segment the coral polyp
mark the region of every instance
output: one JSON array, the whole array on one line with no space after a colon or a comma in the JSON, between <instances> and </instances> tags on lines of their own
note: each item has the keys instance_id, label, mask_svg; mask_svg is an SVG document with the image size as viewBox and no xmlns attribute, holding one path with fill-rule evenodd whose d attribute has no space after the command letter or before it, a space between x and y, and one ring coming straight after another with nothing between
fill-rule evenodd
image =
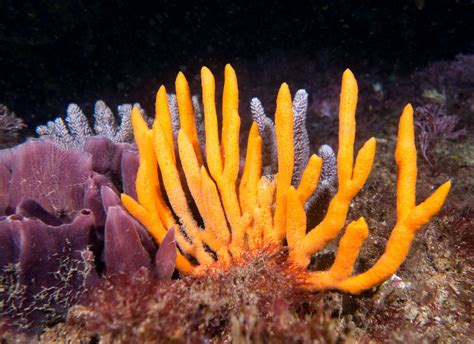
<instances>
[{"instance_id":1,"label":"coral polyp","mask_svg":"<svg viewBox=\"0 0 474 344\"><path fill-rule=\"evenodd\" d=\"M156 99L156 115L152 128L148 127L137 106L132 109L131 118L140 161L136 182L137 200L123 193L122 201L127 210L145 226L159 244L170 228L176 228L177 256L176 267L185 274L202 275L217 267L224 270L234 263L245 253L267 247L287 248L289 264L303 270L304 286L310 290L336 289L356 294L376 286L390 277L404 261L417 231L440 210L450 189L450 180L443 184L423 202L416 206L415 197L417 169L412 106L408 104L404 109L400 121L395 155L398 169L397 196L397 220L387 244L385 252L373 266L363 273L353 275L354 266L364 241L368 236L368 225L363 217L345 225L351 201L363 187L371 172L376 150L376 139L372 138L365 142L354 160L354 145L356 129L355 115L358 95L357 81L351 71L347 69L343 74L339 113L339 144L337 156L337 189L321 222L313 228L307 228L305 205L317 189L323 161L315 153L309 157L300 178L294 178L295 166L295 142L300 131L295 130L293 103L288 84L282 84L277 97L274 129L277 149L277 173L262 175L262 139L256 121L250 129L244 168L240 170L239 136L241 121L239 114L237 78L232 66L226 65L222 102L222 124L219 128L215 97L215 79L207 67L201 69L202 95L204 110L205 142L200 142L188 83L181 72L176 79L176 95L178 104L180 128L177 135L173 135L173 127L165 86L159 89ZM345 226L335 260L327 271L311 271L308 267L311 257L321 251L340 234Z\"/></svg>"}]
</instances>

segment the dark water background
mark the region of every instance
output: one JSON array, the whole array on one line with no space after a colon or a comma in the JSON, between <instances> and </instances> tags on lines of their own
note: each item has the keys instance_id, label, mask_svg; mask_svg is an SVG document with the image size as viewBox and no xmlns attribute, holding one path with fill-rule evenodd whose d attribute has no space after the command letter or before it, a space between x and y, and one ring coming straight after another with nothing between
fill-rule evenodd
<instances>
[{"instance_id":1,"label":"dark water background","mask_svg":"<svg viewBox=\"0 0 474 344\"><path fill-rule=\"evenodd\" d=\"M171 86L178 70L185 71L192 84L197 84L200 66L206 65L220 74L224 65L229 62L244 69L257 81L266 79L270 75L279 74L279 81L294 81L296 87L305 87L307 75L299 75L284 61L293 60L302 64L317 61L320 72L324 73L332 62L347 66L373 66L385 73L408 73L433 61L453 58L457 53L474 53L474 1L436 1L432 0L388 1L254 1L250 2L214 1L155 1L151 4L138 1L0 1L0 101L25 119L30 128L64 112L68 103L76 102L90 112L96 99L104 99L113 109L118 104L138 101L151 113L156 88L163 83ZM317 59L324 55L324 64Z\"/></svg>"}]
</instances>

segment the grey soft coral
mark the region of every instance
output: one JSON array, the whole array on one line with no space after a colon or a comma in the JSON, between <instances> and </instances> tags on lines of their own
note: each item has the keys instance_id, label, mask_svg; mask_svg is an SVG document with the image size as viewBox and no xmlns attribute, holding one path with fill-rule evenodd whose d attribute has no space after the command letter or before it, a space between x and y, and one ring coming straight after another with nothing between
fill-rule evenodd
<instances>
[{"instance_id":1,"label":"grey soft coral","mask_svg":"<svg viewBox=\"0 0 474 344\"><path fill-rule=\"evenodd\" d=\"M306 125L306 121L308 106L308 94L304 89L300 89L296 93L293 100L294 129L293 129L295 153L294 156L294 167L292 183L295 187L299 183L303 172L308 162L310 143ZM274 123L265 113L263 105L258 98L253 98L250 104L250 108L253 119L256 123L263 142L262 151L262 160L263 174L269 176L276 174L277 168L277 143L275 133ZM337 176L336 156L332 148L328 145L322 145L317 154L322 158L323 162L320 179L317 190L308 201L305 208L313 207L323 196L334 193Z\"/></svg>"},{"instance_id":2,"label":"grey soft coral","mask_svg":"<svg viewBox=\"0 0 474 344\"><path fill-rule=\"evenodd\" d=\"M62 148L83 148L87 138L96 135L106 137L115 143L120 143L131 142L133 138L132 126L130 122L131 104L125 104L118 106L118 113L120 120L120 125L117 124L114 114L111 110L102 100L96 101L94 115L95 121L92 129L86 116L77 104L70 104L67 109L67 115L64 121L60 116L53 121L49 121L46 125L41 125L37 127L36 132L41 137L50 139ZM139 103L134 105L139 107Z\"/></svg>"}]
</instances>

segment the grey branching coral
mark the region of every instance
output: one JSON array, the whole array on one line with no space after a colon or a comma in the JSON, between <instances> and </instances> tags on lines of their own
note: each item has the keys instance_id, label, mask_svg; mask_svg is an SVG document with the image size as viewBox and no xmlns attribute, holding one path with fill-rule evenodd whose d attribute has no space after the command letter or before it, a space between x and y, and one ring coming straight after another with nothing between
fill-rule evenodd
<instances>
[{"instance_id":1,"label":"grey branching coral","mask_svg":"<svg viewBox=\"0 0 474 344\"><path fill-rule=\"evenodd\" d=\"M298 90L295 95L293 101L293 129L295 161L293 173L292 184L296 185L300 182L302 174L308 162L310 154L310 144L306 124L306 118L308 106L308 93L304 90Z\"/></svg>"},{"instance_id":2,"label":"grey branching coral","mask_svg":"<svg viewBox=\"0 0 474 344\"><path fill-rule=\"evenodd\" d=\"M86 142L87 138L94 136L103 136L115 143L127 143L133 141L133 133L130 118L132 104L122 104L117 107L120 120L120 124L117 123L116 118L111 109L100 99L95 105L93 129L90 125L87 117L77 104L70 104L67 109L67 114L64 121L60 116L53 121L49 121L46 125L41 125L37 127L36 132L40 137L50 139L59 146L65 148L78 148L83 149ZM179 129L179 117L178 106L176 95L172 94L168 94L168 100L173 126L173 132L176 136ZM202 114L197 96L193 96L192 101L195 113L197 118L202 118ZM132 105L139 108L144 118L151 123L151 120L147 118L145 113L138 103ZM198 127L198 133L204 138L204 127Z\"/></svg>"},{"instance_id":3,"label":"grey branching coral","mask_svg":"<svg viewBox=\"0 0 474 344\"><path fill-rule=\"evenodd\" d=\"M169 108L172 124L172 131L175 138L177 137L180 126L179 110L178 101L176 95L171 93L167 95L168 102ZM194 111L196 119L196 128L199 142L205 142L205 133L203 121L203 116L200 103L198 98L195 94L192 98L192 104Z\"/></svg>"},{"instance_id":4,"label":"grey branching coral","mask_svg":"<svg viewBox=\"0 0 474 344\"><path fill-rule=\"evenodd\" d=\"M294 161L292 185L297 186L301 179L302 174L308 162L310 150L310 145L306 123L306 118L308 106L308 94L304 89L300 89L295 94L292 105L293 115ZM263 175L269 176L277 174L278 165L277 144L274 124L272 120L266 116L263 105L257 97L251 100L250 108L253 119L257 125L259 134L262 138L262 163ZM336 156L330 145L322 145L318 152L323 161L319 183L317 190L308 200L306 207L311 207L322 195L334 193L335 185L337 177L337 165Z\"/></svg>"},{"instance_id":5,"label":"grey branching coral","mask_svg":"<svg viewBox=\"0 0 474 344\"><path fill-rule=\"evenodd\" d=\"M132 128L130 122L131 104L125 104L118 106L118 113L120 120L120 125L117 124L114 114L108 106L102 101L97 101L95 105L94 117L95 121L92 129L86 116L77 104L70 104L67 109L67 115L64 121L61 117L37 127L36 132L42 137L50 139L62 148L83 148L87 138L95 135L104 136L116 143L130 142L133 138ZM134 105L139 107L139 103Z\"/></svg>"},{"instance_id":6,"label":"grey branching coral","mask_svg":"<svg viewBox=\"0 0 474 344\"><path fill-rule=\"evenodd\" d=\"M321 202L322 200L329 201L336 191L337 187L337 161L336 156L332 148L329 145L325 144L318 149L318 155L323 160L322 165L320 179L318 189L311 196L305 204L305 209L308 213L316 210L313 208L320 208L324 203L324 205L328 202Z\"/></svg>"},{"instance_id":7,"label":"grey branching coral","mask_svg":"<svg viewBox=\"0 0 474 344\"><path fill-rule=\"evenodd\" d=\"M251 100L250 109L252 114L253 120L257 123L259 135L262 137L262 163L263 175L274 175L277 171L277 158L276 141L274 123L270 118L266 116L263 106L258 98L254 98Z\"/></svg>"}]
</instances>

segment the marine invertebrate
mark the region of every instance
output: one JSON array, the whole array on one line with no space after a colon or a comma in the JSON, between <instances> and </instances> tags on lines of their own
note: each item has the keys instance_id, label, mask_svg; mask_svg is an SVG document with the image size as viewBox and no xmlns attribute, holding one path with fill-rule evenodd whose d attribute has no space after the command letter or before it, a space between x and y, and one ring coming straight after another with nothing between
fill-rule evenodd
<instances>
[{"instance_id":1,"label":"marine invertebrate","mask_svg":"<svg viewBox=\"0 0 474 344\"><path fill-rule=\"evenodd\" d=\"M45 326L63 319L69 307L78 302L86 290L96 284L101 276L129 275L132 279L138 271L144 269L161 278L171 278L175 261L174 230L168 231L168 236L158 252L151 238L144 228L125 211L118 196L119 190L134 194L134 181L138 164L136 151L131 144L115 144L103 137L90 137L85 144L85 151L61 148L46 139L32 140L11 149L0 151L0 313L1 317L0 332L11 329L33 333L38 332Z\"/></svg>"},{"instance_id":2,"label":"marine invertebrate","mask_svg":"<svg viewBox=\"0 0 474 344\"><path fill-rule=\"evenodd\" d=\"M210 269L226 269L245 252L268 246L282 247L286 240L291 263L302 270L306 287L312 290L337 289L356 294L379 284L393 274L404 260L416 232L436 214L441 207L450 189L450 180L441 186L421 204L415 204L416 164L416 151L414 139L413 108L406 105L400 120L396 159L399 171L397 189L397 222L388 241L385 253L368 271L352 276L354 264L362 244L368 235L368 226L363 217L348 224L339 243L338 253L332 266L326 271L306 271L310 258L338 236L344 226L351 201L362 188L371 172L376 142L373 137L362 146L354 163L355 115L358 92L357 81L348 69L343 74L339 114L339 144L337 158L338 188L322 221L315 228L307 229L304 205L316 189L321 172L322 159L315 154L309 158L298 185L292 185L295 168L294 119L293 103L288 85L283 83L278 93L274 127L277 147L277 173L273 176L262 176L262 140L257 123L253 123L249 134L245 166L239 180L239 141L240 119L238 112L238 95L237 78L233 69L228 64L225 69L225 77L222 106L222 129L220 139L215 102L215 82L212 73L205 66L201 71L205 134L205 162L198 137L188 84L183 74L179 73L175 83L181 124L177 139L177 152L173 138L171 118L164 86L158 91L155 119L151 130L143 119L138 108L132 108L131 120L138 149L140 162L136 182L137 200L122 193L122 201L128 211L146 227L158 242L162 242L168 228L177 227L176 240L179 246L176 267L184 273L201 274ZM180 168L184 174L185 186L180 176ZM191 198L185 194L188 188ZM162 185L157 171L161 174Z\"/></svg>"},{"instance_id":3,"label":"marine invertebrate","mask_svg":"<svg viewBox=\"0 0 474 344\"><path fill-rule=\"evenodd\" d=\"M18 137L19 131L26 127L22 119L15 116L15 113L10 111L4 104L0 104L0 147L4 146L9 145L16 142Z\"/></svg>"},{"instance_id":4,"label":"marine invertebrate","mask_svg":"<svg viewBox=\"0 0 474 344\"><path fill-rule=\"evenodd\" d=\"M176 140L180 126L179 108L177 99L176 94L171 93L167 95L168 99L169 109L171 117L172 127L173 134ZM202 117L202 112L198 97L194 94L191 98L192 100L192 104L196 119L195 121L198 138L200 142L205 142L205 132Z\"/></svg>"},{"instance_id":5,"label":"marine invertebrate","mask_svg":"<svg viewBox=\"0 0 474 344\"><path fill-rule=\"evenodd\" d=\"M306 91L302 89L296 92L293 102L293 136L295 149L294 160L294 168L292 180L293 185L299 184L304 169L308 161L310 145L306 124L306 118L308 106L308 95ZM259 134L262 138L262 165L263 175L269 176L277 173L278 157L278 151L275 133L274 123L270 118L266 116L263 106L258 98L254 97L251 101L250 108L252 113L252 117L258 127ZM336 160L335 153L329 145L324 145L319 148L318 154L323 160L318 190L311 197L305 206L309 207L326 192L332 192L337 175Z\"/></svg>"},{"instance_id":6,"label":"marine invertebrate","mask_svg":"<svg viewBox=\"0 0 474 344\"><path fill-rule=\"evenodd\" d=\"M15 329L19 331L34 332L41 330L42 326L56 322L64 317L68 308L73 304L77 303L87 288L97 282L97 274L94 268L94 254L88 246L94 226L94 217L91 211L84 210L70 223L58 225L50 225L37 218L18 215L0 218L0 313L2 320L0 324L0 334L9 329Z\"/></svg>"},{"instance_id":7,"label":"marine invertebrate","mask_svg":"<svg viewBox=\"0 0 474 344\"><path fill-rule=\"evenodd\" d=\"M110 108L102 101L97 101L95 105L94 118L94 130L91 128L85 115L78 105L74 104L70 104L67 109L67 114L65 121L60 117L48 122L47 125L41 125L36 128L37 134L41 137L50 139L61 147L66 148L83 148L88 138L94 135L103 136L116 143L130 142L132 139L132 128L130 122L130 113L132 106L131 104L123 104L118 106L118 114L120 118L120 125L117 125L115 117ZM134 105L139 107L139 103Z\"/></svg>"},{"instance_id":8,"label":"marine invertebrate","mask_svg":"<svg viewBox=\"0 0 474 344\"><path fill-rule=\"evenodd\" d=\"M101 100L96 102L93 115L94 119L93 129L89 123L87 117L78 105L73 103L69 104L65 121L60 116L53 121L49 121L46 125L41 125L36 128L37 134L42 138L48 138L61 147L66 148L77 148L84 149L87 139L91 137L98 136L107 138L114 143L130 143L133 139L132 127L130 121L130 115L133 104L122 104L117 107L120 120L120 124L117 124L115 116L110 108ZM168 94L168 100L174 135L177 135L177 129L180 123L176 95ZM196 96L192 96L192 102L197 119L202 118L199 102ZM142 115L149 123L150 120L137 102L134 106L139 108ZM198 126L198 132L202 136L204 131L202 126Z\"/></svg>"}]
</instances>

